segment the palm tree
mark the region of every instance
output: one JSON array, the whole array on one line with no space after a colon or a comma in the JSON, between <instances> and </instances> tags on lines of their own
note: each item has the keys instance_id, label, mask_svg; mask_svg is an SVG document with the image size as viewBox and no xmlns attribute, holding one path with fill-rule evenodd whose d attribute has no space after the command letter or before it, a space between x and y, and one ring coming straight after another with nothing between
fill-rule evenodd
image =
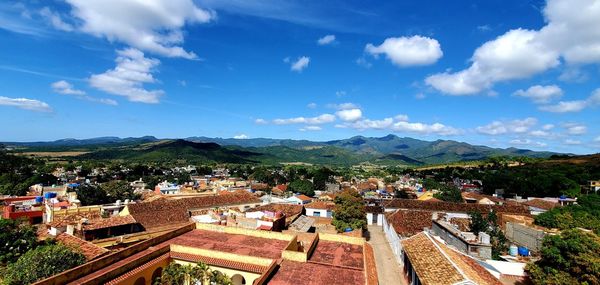
<instances>
[{"instance_id":1,"label":"palm tree","mask_svg":"<svg viewBox=\"0 0 600 285\"><path fill-rule=\"evenodd\" d=\"M211 270L207 264L199 261L196 265L186 265L186 266L173 262L164 269L160 278L153 283L156 285L179 285L188 284L192 285L201 284L206 284L207 282L212 285L231 285L231 281L228 276L218 271Z\"/></svg>"}]
</instances>

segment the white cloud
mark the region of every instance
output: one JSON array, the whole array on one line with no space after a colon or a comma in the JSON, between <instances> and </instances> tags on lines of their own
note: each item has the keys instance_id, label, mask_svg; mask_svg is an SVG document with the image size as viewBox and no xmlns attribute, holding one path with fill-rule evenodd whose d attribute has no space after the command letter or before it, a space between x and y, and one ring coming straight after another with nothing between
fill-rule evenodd
<instances>
[{"instance_id":1,"label":"white cloud","mask_svg":"<svg viewBox=\"0 0 600 285\"><path fill-rule=\"evenodd\" d=\"M362 112L359 108L355 108L353 109L344 109L336 112L336 114L341 120L346 121L355 121L361 118L362 116Z\"/></svg>"},{"instance_id":2,"label":"white cloud","mask_svg":"<svg viewBox=\"0 0 600 285\"><path fill-rule=\"evenodd\" d=\"M115 100L111 99L99 98L95 98L87 95L84 91L73 88L75 87L70 83L64 80L60 80L51 84L52 90L56 93L60 94L73 96L76 98L92 102L115 106L119 104Z\"/></svg>"},{"instance_id":3,"label":"white cloud","mask_svg":"<svg viewBox=\"0 0 600 285\"><path fill-rule=\"evenodd\" d=\"M477 29L482 32L486 32L492 30L490 26L486 24L487 25L481 25L477 26Z\"/></svg>"},{"instance_id":4,"label":"white cloud","mask_svg":"<svg viewBox=\"0 0 600 285\"><path fill-rule=\"evenodd\" d=\"M409 119L408 115L403 114L399 114L394 117L395 120L400 121L408 121Z\"/></svg>"},{"instance_id":5,"label":"white cloud","mask_svg":"<svg viewBox=\"0 0 600 285\"><path fill-rule=\"evenodd\" d=\"M542 129L547 131L553 129L555 126L552 124L544 124L542 127Z\"/></svg>"},{"instance_id":6,"label":"white cloud","mask_svg":"<svg viewBox=\"0 0 600 285\"><path fill-rule=\"evenodd\" d=\"M259 118L255 120L255 123L260 125L264 125L269 123L265 120L261 118Z\"/></svg>"},{"instance_id":7,"label":"white cloud","mask_svg":"<svg viewBox=\"0 0 600 285\"><path fill-rule=\"evenodd\" d=\"M546 145L548 144L541 142L535 141L528 139L514 139L508 142L511 143L509 144L520 146L542 147L548 146Z\"/></svg>"},{"instance_id":8,"label":"white cloud","mask_svg":"<svg viewBox=\"0 0 600 285\"><path fill-rule=\"evenodd\" d=\"M567 134L572 135L583 135L587 133L587 126L584 125L579 123L566 123L561 126L566 130L566 132Z\"/></svg>"},{"instance_id":9,"label":"white cloud","mask_svg":"<svg viewBox=\"0 0 600 285\"><path fill-rule=\"evenodd\" d=\"M485 43L475 51L471 60L472 64L469 68L455 73L447 72L430 76L426 78L425 82L439 91L452 95L468 95L478 93L491 87L495 82L513 79L525 78L558 65L559 63L556 52L535 41L537 31L518 29L512 30L490 42Z\"/></svg>"},{"instance_id":10,"label":"white cloud","mask_svg":"<svg viewBox=\"0 0 600 285\"><path fill-rule=\"evenodd\" d=\"M556 85L548 85L546 86L536 85L530 87L526 90L520 89L513 93L513 95L528 98L534 102L539 104L546 103L559 98L563 95L562 89Z\"/></svg>"},{"instance_id":11,"label":"white cloud","mask_svg":"<svg viewBox=\"0 0 600 285\"><path fill-rule=\"evenodd\" d=\"M344 92L343 90L341 91L336 91L335 94L338 98L340 98L346 95L347 94L345 90Z\"/></svg>"},{"instance_id":12,"label":"white cloud","mask_svg":"<svg viewBox=\"0 0 600 285\"><path fill-rule=\"evenodd\" d=\"M327 35L323 37L318 39L317 43L320 45L326 45L335 43L336 39L336 36L334 35Z\"/></svg>"},{"instance_id":13,"label":"white cloud","mask_svg":"<svg viewBox=\"0 0 600 285\"><path fill-rule=\"evenodd\" d=\"M543 111L558 113L577 112L581 111L587 108L596 106L600 105L600 88L594 91L591 96L584 100L561 101L553 105L548 105L540 106L539 109Z\"/></svg>"},{"instance_id":14,"label":"white cloud","mask_svg":"<svg viewBox=\"0 0 600 285\"><path fill-rule=\"evenodd\" d=\"M351 122L347 122L343 124L337 125L334 127L341 128L351 128L359 130L390 130L394 132L405 132L426 135L433 134L445 136L450 135L457 135L462 133L462 130L451 127L440 123L428 124L416 122L408 122L408 116L404 115L399 115L392 118L386 118L379 120L363 119Z\"/></svg>"},{"instance_id":15,"label":"white cloud","mask_svg":"<svg viewBox=\"0 0 600 285\"><path fill-rule=\"evenodd\" d=\"M504 121L494 121L488 125L476 127L476 131L482 134L489 135L497 135L508 134L512 133L519 134L529 132L530 128L537 124L537 119L531 117L520 120Z\"/></svg>"},{"instance_id":16,"label":"white cloud","mask_svg":"<svg viewBox=\"0 0 600 285\"><path fill-rule=\"evenodd\" d=\"M437 40L431 38L419 36L406 37L388 38L380 45L376 46L370 43L366 45L365 50L368 53L376 57L380 54L385 54L388 59L394 64L401 67L429 65L434 63L444 55Z\"/></svg>"},{"instance_id":17,"label":"white cloud","mask_svg":"<svg viewBox=\"0 0 600 285\"><path fill-rule=\"evenodd\" d=\"M374 129L375 130L390 129L394 122L395 121L391 118L385 118L381 120L373 120L367 119L361 120L354 122L349 125L345 125L345 127L349 127L360 130Z\"/></svg>"},{"instance_id":18,"label":"white cloud","mask_svg":"<svg viewBox=\"0 0 600 285\"><path fill-rule=\"evenodd\" d=\"M192 0L148 0L144 1L130 0L66 0L72 7L71 14L82 22L78 30L100 37L104 37L111 41L119 41L141 50L170 57L181 57L191 59L198 58L193 52L186 51L180 46L184 40L183 28L186 24L205 23L215 18L214 13L197 7Z\"/></svg>"},{"instance_id":19,"label":"white cloud","mask_svg":"<svg viewBox=\"0 0 600 285\"><path fill-rule=\"evenodd\" d=\"M414 95L415 99L421 100L426 98L426 95L424 93L420 92Z\"/></svg>"},{"instance_id":20,"label":"white cloud","mask_svg":"<svg viewBox=\"0 0 600 285\"><path fill-rule=\"evenodd\" d=\"M587 104L585 100L576 100L572 101L561 101L556 104L553 105L549 105L541 106L538 108L542 111L557 113L577 112L581 111L586 108Z\"/></svg>"},{"instance_id":21,"label":"white cloud","mask_svg":"<svg viewBox=\"0 0 600 285\"><path fill-rule=\"evenodd\" d=\"M370 69L372 67L372 63L371 63L364 58L365 57L360 57L355 60L356 64L367 69Z\"/></svg>"},{"instance_id":22,"label":"white cloud","mask_svg":"<svg viewBox=\"0 0 600 285\"><path fill-rule=\"evenodd\" d=\"M317 107L317 104L313 102L308 104L307 103L307 108L314 109Z\"/></svg>"},{"instance_id":23,"label":"white cloud","mask_svg":"<svg viewBox=\"0 0 600 285\"><path fill-rule=\"evenodd\" d=\"M322 130L322 128L318 126L307 126L298 130L303 131L318 131Z\"/></svg>"},{"instance_id":24,"label":"white cloud","mask_svg":"<svg viewBox=\"0 0 600 285\"><path fill-rule=\"evenodd\" d=\"M360 107L356 104L348 102L345 103L335 104L328 104L327 107L340 110L351 109L355 109Z\"/></svg>"},{"instance_id":25,"label":"white cloud","mask_svg":"<svg viewBox=\"0 0 600 285\"><path fill-rule=\"evenodd\" d=\"M599 136L595 138L594 141L595 142L600 142L600 136Z\"/></svg>"},{"instance_id":26,"label":"white cloud","mask_svg":"<svg viewBox=\"0 0 600 285\"><path fill-rule=\"evenodd\" d=\"M81 90L75 89L72 84L64 80L60 80L51 84L51 86L54 92L61 94L68 95L85 95L85 92Z\"/></svg>"},{"instance_id":27,"label":"white cloud","mask_svg":"<svg viewBox=\"0 0 600 285\"><path fill-rule=\"evenodd\" d=\"M161 64L159 60L151 58L146 58L142 52L136 49L131 48L117 51L116 67L103 73L90 76L89 81L90 85L105 92L112 94L126 97L129 101L147 103L158 103L160 97L164 94L164 90L148 90L144 88L143 84L157 82L152 73L155 67Z\"/></svg>"},{"instance_id":28,"label":"white cloud","mask_svg":"<svg viewBox=\"0 0 600 285\"><path fill-rule=\"evenodd\" d=\"M299 57L295 62L291 63L291 65L290 69L293 71L300 72L309 66L310 58L305 56L301 56L303 57Z\"/></svg>"},{"instance_id":29,"label":"white cloud","mask_svg":"<svg viewBox=\"0 0 600 285\"><path fill-rule=\"evenodd\" d=\"M528 133L532 136L537 137L548 137L552 136L552 133L547 131L541 130L535 130Z\"/></svg>"},{"instance_id":30,"label":"white cloud","mask_svg":"<svg viewBox=\"0 0 600 285\"><path fill-rule=\"evenodd\" d=\"M430 124L418 123L413 123L400 121L393 124L392 129L397 132L410 132L424 134L450 135L457 135L461 133L461 131L455 128L439 123Z\"/></svg>"},{"instance_id":31,"label":"white cloud","mask_svg":"<svg viewBox=\"0 0 600 285\"><path fill-rule=\"evenodd\" d=\"M322 114L322 115L315 117L308 117L310 118L303 117L299 117L283 119L275 119L274 118L273 123L277 125L300 124L306 124L315 125L329 123L334 122L336 118L334 115L330 114Z\"/></svg>"},{"instance_id":32,"label":"white cloud","mask_svg":"<svg viewBox=\"0 0 600 285\"><path fill-rule=\"evenodd\" d=\"M52 108L46 103L38 100L29 99L25 98L11 98L0 96L0 106L10 106L15 107L26 110L41 112L52 112Z\"/></svg>"},{"instance_id":33,"label":"white cloud","mask_svg":"<svg viewBox=\"0 0 600 285\"><path fill-rule=\"evenodd\" d=\"M530 77L559 65L561 56L568 65L580 65L600 62L600 6L597 1L583 0L548 0L543 12L547 23L541 30L513 29L493 40L485 43L475 51L471 59L471 66L461 71L440 73L430 76L425 80L427 84L444 93L455 95L464 95L475 94L489 88L497 82Z\"/></svg>"},{"instance_id":34,"label":"white cloud","mask_svg":"<svg viewBox=\"0 0 600 285\"><path fill-rule=\"evenodd\" d=\"M45 7L40 10L40 15L47 21L55 28L59 30L70 32L74 30L74 28L71 24L64 22L59 14L50 10L48 7Z\"/></svg>"},{"instance_id":35,"label":"white cloud","mask_svg":"<svg viewBox=\"0 0 600 285\"><path fill-rule=\"evenodd\" d=\"M245 134L240 134L233 137L235 139L250 139L248 138L250 137Z\"/></svg>"},{"instance_id":36,"label":"white cloud","mask_svg":"<svg viewBox=\"0 0 600 285\"><path fill-rule=\"evenodd\" d=\"M569 145L580 145L581 143L581 141L577 140L570 139L566 139L564 142L564 144Z\"/></svg>"}]
</instances>

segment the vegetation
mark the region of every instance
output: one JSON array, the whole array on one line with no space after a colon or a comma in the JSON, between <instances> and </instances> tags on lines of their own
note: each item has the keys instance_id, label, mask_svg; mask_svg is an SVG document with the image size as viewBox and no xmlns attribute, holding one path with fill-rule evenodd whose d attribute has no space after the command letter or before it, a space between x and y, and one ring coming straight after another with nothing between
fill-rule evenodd
<instances>
[{"instance_id":1,"label":"vegetation","mask_svg":"<svg viewBox=\"0 0 600 285\"><path fill-rule=\"evenodd\" d=\"M354 190L345 190L338 194L334 200L335 204L332 223L338 232L343 232L348 228L353 230L358 229L363 229L366 225L365 215L366 217L364 202L360 194Z\"/></svg>"},{"instance_id":2,"label":"vegetation","mask_svg":"<svg viewBox=\"0 0 600 285\"><path fill-rule=\"evenodd\" d=\"M534 284L600 284L600 238L596 235L592 233L588 233L575 229L562 231L561 235L547 235L544 240L541 252L541 259L537 262L528 264L527 269Z\"/></svg>"},{"instance_id":3,"label":"vegetation","mask_svg":"<svg viewBox=\"0 0 600 285\"><path fill-rule=\"evenodd\" d=\"M539 215L535 217L535 223L542 226L550 228L557 228L563 230L571 229L576 227L592 230L597 234L600 234L600 195L596 194L582 196L577 200L578 204L555 208Z\"/></svg>"},{"instance_id":4,"label":"vegetation","mask_svg":"<svg viewBox=\"0 0 600 285\"><path fill-rule=\"evenodd\" d=\"M447 185L440 185L438 192L439 193L434 194L434 197L443 201L459 203L463 203L463 199L461 194L461 190L456 187Z\"/></svg>"},{"instance_id":5,"label":"vegetation","mask_svg":"<svg viewBox=\"0 0 600 285\"><path fill-rule=\"evenodd\" d=\"M48 245L43 245L29 251L22 256L14 263L9 264L3 277L3 284L8 285L25 284L29 284L41 279L51 276L85 263L85 258L83 254L73 251L69 248L60 244L50 244Z\"/></svg>"},{"instance_id":6,"label":"vegetation","mask_svg":"<svg viewBox=\"0 0 600 285\"><path fill-rule=\"evenodd\" d=\"M12 155L5 152L0 145L0 173L0 195L24 195L27 193L29 186L39 183L51 184L56 182L56 177L42 172L48 169L44 167L44 162L39 160L29 159L29 158Z\"/></svg>"},{"instance_id":7,"label":"vegetation","mask_svg":"<svg viewBox=\"0 0 600 285\"><path fill-rule=\"evenodd\" d=\"M135 194L127 182L123 181L114 181L110 181L101 185L91 185L87 184L81 185L75 188L78 198L81 201L82 205L96 205L116 202L118 200L124 201L125 199L134 200L141 198L139 194Z\"/></svg>"},{"instance_id":8,"label":"vegetation","mask_svg":"<svg viewBox=\"0 0 600 285\"><path fill-rule=\"evenodd\" d=\"M5 219L0 219L0 266L17 261L20 257L37 246L37 237L35 227L17 220Z\"/></svg>"},{"instance_id":9,"label":"vegetation","mask_svg":"<svg viewBox=\"0 0 600 285\"><path fill-rule=\"evenodd\" d=\"M230 285L231 281L228 276L216 270L212 270L204 263L200 262L195 265L183 265L172 262L163 271L161 277L157 280L153 280L154 284L161 285L199 284L203 284L206 280L210 282L210 284L221 285Z\"/></svg>"},{"instance_id":10,"label":"vegetation","mask_svg":"<svg viewBox=\"0 0 600 285\"><path fill-rule=\"evenodd\" d=\"M298 193L303 194L307 196L312 197L315 195L313 183L312 183L308 180L296 180L291 182L288 186L288 191L290 191L294 193Z\"/></svg>"},{"instance_id":11,"label":"vegetation","mask_svg":"<svg viewBox=\"0 0 600 285\"><path fill-rule=\"evenodd\" d=\"M500 255L506 252L507 248L506 244L508 240L503 233L498 224L498 218L496 212L492 211L485 217L479 212L476 211L469 213L471 219L470 228L471 231L476 234L483 232L490 236L490 241L492 245L492 259L500 259Z\"/></svg>"}]
</instances>

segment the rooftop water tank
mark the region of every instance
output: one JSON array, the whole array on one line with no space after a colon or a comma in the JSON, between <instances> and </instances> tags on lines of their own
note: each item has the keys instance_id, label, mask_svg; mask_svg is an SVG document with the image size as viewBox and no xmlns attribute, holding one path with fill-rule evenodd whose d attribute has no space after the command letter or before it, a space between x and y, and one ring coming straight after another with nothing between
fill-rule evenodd
<instances>
[{"instance_id":1,"label":"rooftop water tank","mask_svg":"<svg viewBox=\"0 0 600 285\"><path fill-rule=\"evenodd\" d=\"M518 247L518 254L522 256L529 256L529 250L525 247Z\"/></svg>"},{"instance_id":2,"label":"rooftop water tank","mask_svg":"<svg viewBox=\"0 0 600 285\"><path fill-rule=\"evenodd\" d=\"M509 253L511 256L515 256L515 258L518 254L518 247L515 245L511 245L509 248Z\"/></svg>"}]
</instances>

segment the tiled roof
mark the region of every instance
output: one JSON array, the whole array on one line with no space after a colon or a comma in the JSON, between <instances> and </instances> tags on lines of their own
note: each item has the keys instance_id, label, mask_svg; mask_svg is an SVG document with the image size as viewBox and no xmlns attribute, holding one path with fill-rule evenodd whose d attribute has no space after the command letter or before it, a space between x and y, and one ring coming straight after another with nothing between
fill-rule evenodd
<instances>
[{"instance_id":1,"label":"tiled roof","mask_svg":"<svg viewBox=\"0 0 600 285\"><path fill-rule=\"evenodd\" d=\"M303 201L310 201L313 199L305 195L301 194L299 195L294 196Z\"/></svg>"},{"instance_id":2,"label":"tiled roof","mask_svg":"<svg viewBox=\"0 0 600 285\"><path fill-rule=\"evenodd\" d=\"M70 224L75 224L79 222L83 219L91 220L100 219L102 218L100 212L101 211L93 211L91 212L82 212L73 214L61 215L55 215L52 222L48 223L49 226L57 228L64 227Z\"/></svg>"},{"instance_id":3,"label":"tiled roof","mask_svg":"<svg viewBox=\"0 0 600 285\"><path fill-rule=\"evenodd\" d=\"M474 199L478 201L482 199L486 198L493 202L498 203L504 202L504 200L500 198L488 195L478 194L480 193L468 192L462 192L461 194L463 198L467 198Z\"/></svg>"},{"instance_id":4,"label":"tiled roof","mask_svg":"<svg viewBox=\"0 0 600 285\"><path fill-rule=\"evenodd\" d=\"M303 206L302 205L280 204L269 204L265 205L262 205L258 207L253 208L252 211L265 211L276 212L280 211L284 213L286 217L286 220L295 218L298 215L302 214L303 210Z\"/></svg>"},{"instance_id":5,"label":"tiled roof","mask_svg":"<svg viewBox=\"0 0 600 285\"><path fill-rule=\"evenodd\" d=\"M463 212L478 211L484 213L494 210L499 213L528 214L529 210L525 206L521 205L508 204L498 205L469 204L465 203L460 203L444 202L444 201L433 203L428 203L424 201L409 199L391 199L393 200L383 202L384 208L405 209L416 209L446 212Z\"/></svg>"},{"instance_id":6,"label":"tiled roof","mask_svg":"<svg viewBox=\"0 0 600 285\"><path fill-rule=\"evenodd\" d=\"M239 205L243 204L260 203L261 201L252 194L244 191L229 194L198 197L177 199L165 199L128 205L129 212L134 218L138 222L143 225L145 229L171 224L189 222L189 216L188 211L192 209Z\"/></svg>"},{"instance_id":7,"label":"tiled roof","mask_svg":"<svg viewBox=\"0 0 600 285\"><path fill-rule=\"evenodd\" d=\"M384 211L383 207L379 206L365 206L365 209L366 213L383 213Z\"/></svg>"},{"instance_id":8,"label":"tiled roof","mask_svg":"<svg viewBox=\"0 0 600 285\"><path fill-rule=\"evenodd\" d=\"M125 216L112 216L108 218L99 219L91 220L87 224L83 225L84 230L95 230L99 229L108 228L137 223L135 219L130 215Z\"/></svg>"},{"instance_id":9,"label":"tiled roof","mask_svg":"<svg viewBox=\"0 0 600 285\"><path fill-rule=\"evenodd\" d=\"M62 233L56 237L56 241L65 245L75 250L79 250L86 258L88 261L96 258L109 252L108 250L100 247L90 242L81 239L72 235L66 233Z\"/></svg>"},{"instance_id":10,"label":"tiled roof","mask_svg":"<svg viewBox=\"0 0 600 285\"><path fill-rule=\"evenodd\" d=\"M363 270L352 269L348 268L330 266L321 264L297 262L286 260L284 260L277 271L268 283L270 285L324 285L322 284L333 285L365 284L365 275Z\"/></svg>"},{"instance_id":11,"label":"tiled roof","mask_svg":"<svg viewBox=\"0 0 600 285\"><path fill-rule=\"evenodd\" d=\"M365 272L367 280L367 285L375 285L379 284L375 258L374 256L374 252L372 247L369 243L365 243L364 245L365 265L366 272Z\"/></svg>"},{"instance_id":12,"label":"tiled roof","mask_svg":"<svg viewBox=\"0 0 600 285\"><path fill-rule=\"evenodd\" d=\"M171 252L170 254L171 258L188 261L196 263L199 262L203 262L209 265L217 266L249 272L257 273L261 274L267 271L269 267L253 264L247 263L231 260L222 259L211 257L204 256L177 252Z\"/></svg>"},{"instance_id":13,"label":"tiled roof","mask_svg":"<svg viewBox=\"0 0 600 285\"><path fill-rule=\"evenodd\" d=\"M533 199L532 200L522 203L528 206L546 210L550 210L554 208L559 206L559 204L558 203L545 200L541 199Z\"/></svg>"},{"instance_id":14,"label":"tiled roof","mask_svg":"<svg viewBox=\"0 0 600 285\"><path fill-rule=\"evenodd\" d=\"M333 209L335 206L335 204L331 202L316 201L304 205L305 208L316 209L333 210Z\"/></svg>"},{"instance_id":15,"label":"tiled roof","mask_svg":"<svg viewBox=\"0 0 600 285\"><path fill-rule=\"evenodd\" d=\"M401 242L405 253L409 257L410 262L416 273L421 283L425 285L449 285L467 281L469 280L476 284L483 285L497 285L501 284L498 280L474 260L469 257L455 251L443 244L436 241L426 233L422 232Z\"/></svg>"},{"instance_id":16,"label":"tiled roof","mask_svg":"<svg viewBox=\"0 0 600 285\"><path fill-rule=\"evenodd\" d=\"M134 276L148 268L149 268L170 258L170 254L166 253L161 256L150 261L114 279L106 283L105 285L115 285L120 284L128 278L132 276Z\"/></svg>"},{"instance_id":17,"label":"tiled roof","mask_svg":"<svg viewBox=\"0 0 600 285\"><path fill-rule=\"evenodd\" d=\"M409 210L398 210L391 213L386 213L386 219L388 223L392 225L395 231L400 235L406 237L411 236L418 233L422 231L425 227L430 228L432 227L432 217L433 213L431 211Z\"/></svg>"}]
</instances>

